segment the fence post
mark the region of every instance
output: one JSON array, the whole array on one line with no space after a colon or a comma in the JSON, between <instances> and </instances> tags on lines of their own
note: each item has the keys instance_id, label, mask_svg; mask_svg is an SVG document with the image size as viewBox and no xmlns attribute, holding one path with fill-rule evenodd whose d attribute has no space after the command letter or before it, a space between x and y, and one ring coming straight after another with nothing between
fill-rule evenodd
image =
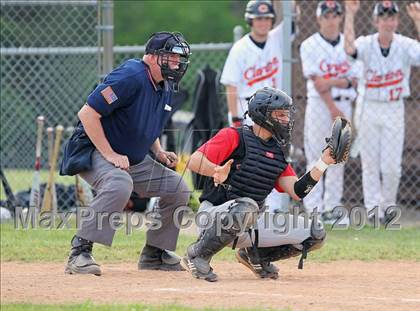
<instances>
[{"instance_id":1,"label":"fence post","mask_svg":"<svg viewBox=\"0 0 420 311\"><path fill-rule=\"evenodd\" d=\"M292 29L293 9L293 5L292 1L282 1L283 26L283 41L282 45L283 61L283 73L282 88L287 94L292 95L292 42Z\"/></svg>"},{"instance_id":2,"label":"fence post","mask_svg":"<svg viewBox=\"0 0 420 311\"><path fill-rule=\"evenodd\" d=\"M101 24L99 27L101 31L102 44L103 50L103 54L101 58L102 62L100 65L101 69L100 75L102 79L106 74L113 70L113 44L114 46L113 37L114 33L113 32L114 28L113 21L113 0L103 0L101 3Z\"/></svg>"},{"instance_id":3,"label":"fence post","mask_svg":"<svg viewBox=\"0 0 420 311\"><path fill-rule=\"evenodd\" d=\"M242 26L238 25L234 27L233 32L233 38L234 42L235 42L242 38L244 30Z\"/></svg>"}]
</instances>

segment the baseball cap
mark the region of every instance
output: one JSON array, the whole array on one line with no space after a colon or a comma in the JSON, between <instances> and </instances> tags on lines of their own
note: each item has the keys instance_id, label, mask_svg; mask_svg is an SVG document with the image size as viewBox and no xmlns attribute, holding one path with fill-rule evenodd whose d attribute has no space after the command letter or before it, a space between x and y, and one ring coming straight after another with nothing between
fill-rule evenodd
<instances>
[{"instance_id":1,"label":"baseball cap","mask_svg":"<svg viewBox=\"0 0 420 311\"><path fill-rule=\"evenodd\" d=\"M393 15L398 13L399 11L399 9L397 5L394 1L392 1L386 0L388 1L383 1L376 3L374 8L373 15L376 16L382 16L386 14L389 15Z\"/></svg>"},{"instance_id":2,"label":"baseball cap","mask_svg":"<svg viewBox=\"0 0 420 311\"><path fill-rule=\"evenodd\" d=\"M250 1L249 1L246 7L245 14L245 20L249 20L260 17L266 17L275 19L276 15L272 4L271 1L265 0L252 0Z\"/></svg>"},{"instance_id":3,"label":"baseball cap","mask_svg":"<svg viewBox=\"0 0 420 311\"><path fill-rule=\"evenodd\" d=\"M343 13L343 9L341 4L333 0L325 0L327 1L323 1L319 2L317 7L316 14L317 17L323 16L327 14L328 13L334 13L338 15L342 15Z\"/></svg>"}]
</instances>

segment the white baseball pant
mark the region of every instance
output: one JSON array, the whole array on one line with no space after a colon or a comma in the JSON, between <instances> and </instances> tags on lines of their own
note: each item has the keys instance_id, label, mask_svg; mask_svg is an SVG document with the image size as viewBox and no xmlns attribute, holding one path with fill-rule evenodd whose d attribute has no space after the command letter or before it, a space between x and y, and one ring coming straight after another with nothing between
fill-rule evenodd
<instances>
[{"instance_id":1,"label":"white baseball pant","mask_svg":"<svg viewBox=\"0 0 420 311\"><path fill-rule=\"evenodd\" d=\"M379 217L384 217L385 209L391 206L395 206L397 198L399 183L401 175L401 168L404 138L404 104L402 100L397 102L382 102L366 101L364 104L359 130L360 140L360 151L363 174L363 184L364 202L368 211L377 206L379 207Z\"/></svg>"}]
</instances>

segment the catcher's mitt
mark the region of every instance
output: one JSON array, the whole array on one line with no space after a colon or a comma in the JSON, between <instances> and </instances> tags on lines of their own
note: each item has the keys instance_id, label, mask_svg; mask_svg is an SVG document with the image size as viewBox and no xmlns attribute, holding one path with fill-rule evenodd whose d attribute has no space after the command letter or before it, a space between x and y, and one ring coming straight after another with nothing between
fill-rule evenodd
<instances>
[{"instance_id":1,"label":"catcher's mitt","mask_svg":"<svg viewBox=\"0 0 420 311\"><path fill-rule=\"evenodd\" d=\"M346 119L342 117L337 117L334 122L332 128L332 132L330 137L326 139L327 146L324 148L330 148L331 156L337 162L335 163L345 162L348 160L349 154L352 138L352 134L351 123Z\"/></svg>"}]
</instances>

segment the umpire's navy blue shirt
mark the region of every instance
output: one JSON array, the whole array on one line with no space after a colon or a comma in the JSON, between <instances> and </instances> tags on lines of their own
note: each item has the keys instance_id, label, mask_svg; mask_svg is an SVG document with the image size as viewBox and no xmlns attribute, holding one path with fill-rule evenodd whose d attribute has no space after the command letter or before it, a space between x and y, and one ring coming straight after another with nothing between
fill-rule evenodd
<instances>
[{"instance_id":1,"label":"umpire's navy blue shirt","mask_svg":"<svg viewBox=\"0 0 420 311\"><path fill-rule=\"evenodd\" d=\"M163 128L171 113L171 100L172 92L161 87L153 82L148 66L140 59L130 59L121 65L106 76L103 83L97 86L95 90L88 96L87 104L102 116L101 121L106 137L115 152L127 156L131 165L137 164L143 160L154 142L160 135Z\"/></svg>"}]
</instances>

